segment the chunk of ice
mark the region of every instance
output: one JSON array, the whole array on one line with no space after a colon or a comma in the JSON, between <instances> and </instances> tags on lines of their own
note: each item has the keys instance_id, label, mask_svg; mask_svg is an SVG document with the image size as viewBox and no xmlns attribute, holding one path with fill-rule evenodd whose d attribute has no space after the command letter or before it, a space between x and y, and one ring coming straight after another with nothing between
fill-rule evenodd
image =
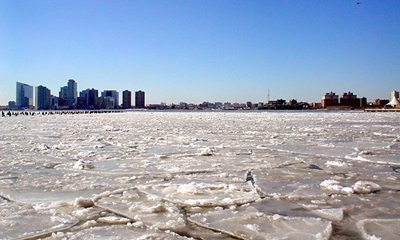
<instances>
[{"instance_id":1,"label":"chunk of ice","mask_svg":"<svg viewBox=\"0 0 400 240\"><path fill-rule=\"evenodd\" d=\"M311 212L316 215L322 218L333 221L339 221L343 220L343 209L341 208L332 208L330 209L324 209L312 210Z\"/></svg>"},{"instance_id":2,"label":"chunk of ice","mask_svg":"<svg viewBox=\"0 0 400 240\"><path fill-rule=\"evenodd\" d=\"M85 170L94 168L94 166L91 161L83 160L79 160L74 164L73 168L76 169L81 170Z\"/></svg>"},{"instance_id":3,"label":"chunk of ice","mask_svg":"<svg viewBox=\"0 0 400 240\"><path fill-rule=\"evenodd\" d=\"M91 199L79 197L80 198L76 198L73 205L76 207L81 207L85 208L92 207L94 204L93 200Z\"/></svg>"},{"instance_id":4,"label":"chunk of ice","mask_svg":"<svg viewBox=\"0 0 400 240\"><path fill-rule=\"evenodd\" d=\"M381 190L382 187L379 185L373 182L369 181L359 181L355 183L353 187L354 191L354 192L358 193L363 194L373 193Z\"/></svg>"},{"instance_id":5,"label":"chunk of ice","mask_svg":"<svg viewBox=\"0 0 400 240\"><path fill-rule=\"evenodd\" d=\"M366 239L370 240L387 239L399 239L400 233L400 219L365 219L357 222L357 227L361 232L363 238Z\"/></svg>"}]
</instances>

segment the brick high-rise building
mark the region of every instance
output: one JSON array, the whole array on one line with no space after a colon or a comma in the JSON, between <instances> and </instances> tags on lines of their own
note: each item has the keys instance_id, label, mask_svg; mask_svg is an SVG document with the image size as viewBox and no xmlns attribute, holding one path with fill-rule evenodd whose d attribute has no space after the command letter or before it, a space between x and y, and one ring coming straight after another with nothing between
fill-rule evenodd
<instances>
[{"instance_id":1,"label":"brick high-rise building","mask_svg":"<svg viewBox=\"0 0 400 240\"><path fill-rule=\"evenodd\" d=\"M122 92L123 96L123 101L122 106L124 109L128 109L132 107L132 103L131 105L132 100L131 91L126 90Z\"/></svg>"},{"instance_id":2,"label":"brick high-rise building","mask_svg":"<svg viewBox=\"0 0 400 240\"><path fill-rule=\"evenodd\" d=\"M322 98L321 104L323 109L324 108L331 106L335 106L339 105L339 96L332 92L329 93L326 93Z\"/></svg>"},{"instance_id":3,"label":"brick high-rise building","mask_svg":"<svg viewBox=\"0 0 400 240\"><path fill-rule=\"evenodd\" d=\"M359 106L360 104L360 99L356 97L358 96L349 91L348 93L343 93L343 94L340 98L340 105L345 106Z\"/></svg>"},{"instance_id":4,"label":"brick high-rise building","mask_svg":"<svg viewBox=\"0 0 400 240\"><path fill-rule=\"evenodd\" d=\"M135 108L145 108L145 92L140 90L136 92L135 93Z\"/></svg>"}]
</instances>

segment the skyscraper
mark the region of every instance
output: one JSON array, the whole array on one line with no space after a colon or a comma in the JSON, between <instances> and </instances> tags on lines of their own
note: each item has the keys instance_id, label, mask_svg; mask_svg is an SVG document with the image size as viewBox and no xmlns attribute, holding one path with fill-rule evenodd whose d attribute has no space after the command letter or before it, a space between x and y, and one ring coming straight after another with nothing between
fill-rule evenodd
<instances>
[{"instance_id":1,"label":"skyscraper","mask_svg":"<svg viewBox=\"0 0 400 240\"><path fill-rule=\"evenodd\" d=\"M85 98L85 107L91 109L95 108L97 97L98 99L98 90L97 90L93 88L92 89L88 89L81 91L80 96Z\"/></svg>"},{"instance_id":2,"label":"skyscraper","mask_svg":"<svg viewBox=\"0 0 400 240\"><path fill-rule=\"evenodd\" d=\"M59 97L60 98L64 99L68 99L68 86L64 86L60 88Z\"/></svg>"},{"instance_id":3,"label":"skyscraper","mask_svg":"<svg viewBox=\"0 0 400 240\"><path fill-rule=\"evenodd\" d=\"M30 85L18 82L16 82L16 104L17 108L28 108L33 106L33 86L30 86Z\"/></svg>"},{"instance_id":4,"label":"skyscraper","mask_svg":"<svg viewBox=\"0 0 400 240\"><path fill-rule=\"evenodd\" d=\"M119 106L119 93L115 90L106 90L102 92L101 96L105 98L109 98L107 99L113 98L112 103L113 101L113 107L111 108L115 108ZM110 108L110 105L108 105L107 108Z\"/></svg>"},{"instance_id":5,"label":"skyscraper","mask_svg":"<svg viewBox=\"0 0 400 240\"><path fill-rule=\"evenodd\" d=\"M98 97L98 90L91 88L93 89L88 89L87 92L87 106L90 108L94 108L94 107L96 103L96 101Z\"/></svg>"},{"instance_id":6,"label":"skyscraper","mask_svg":"<svg viewBox=\"0 0 400 240\"><path fill-rule=\"evenodd\" d=\"M75 104L76 106L77 100L77 84L74 79L69 79L68 82L68 101L69 108L73 108Z\"/></svg>"},{"instance_id":7,"label":"skyscraper","mask_svg":"<svg viewBox=\"0 0 400 240\"><path fill-rule=\"evenodd\" d=\"M68 108L72 108L76 107L78 95L77 87L77 83L73 79L69 79L67 85L68 86L61 87L60 90L59 94L60 102L59 101L60 106L66 106L66 104L68 104Z\"/></svg>"},{"instance_id":8,"label":"skyscraper","mask_svg":"<svg viewBox=\"0 0 400 240\"><path fill-rule=\"evenodd\" d=\"M123 92L123 102L122 104L124 109L128 109L131 108L132 104L131 106L131 92L127 90L126 90L124 91Z\"/></svg>"},{"instance_id":9,"label":"skyscraper","mask_svg":"<svg viewBox=\"0 0 400 240\"><path fill-rule=\"evenodd\" d=\"M50 95L51 97L50 91L47 87L43 86L39 85L41 86L36 87L35 96L35 108L36 110L40 110L49 109L50 107Z\"/></svg>"},{"instance_id":10,"label":"skyscraper","mask_svg":"<svg viewBox=\"0 0 400 240\"><path fill-rule=\"evenodd\" d=\"M140 90L136 92L135 93L135 108L144 108L145 106L145 92Z\"/></svg>"}]
</instances>

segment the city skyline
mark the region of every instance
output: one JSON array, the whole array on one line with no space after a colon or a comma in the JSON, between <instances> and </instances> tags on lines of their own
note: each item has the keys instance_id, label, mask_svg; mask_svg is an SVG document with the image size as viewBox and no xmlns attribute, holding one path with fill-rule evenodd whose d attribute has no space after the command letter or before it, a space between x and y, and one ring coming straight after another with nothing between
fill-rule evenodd
<instances>
[{"instance_id":1,"label":"city skyline","mask_svg":"<svg viewBox=\"0 0 400 240\"><path fill-rule=\"evenodd\" d=\"M266 102L270 90L270 99L296 99L308 102L320 102L323 93L331 91L340 93L351 91L370 100L388 98L388 93L400 88L400 28L400 1L363 1L361 5L351 1L273 1L269 2L259 1L121 1L116 3L112 1L67 1L53 2L33 0L28 2L0 0L0 28L4 34L0 38L0 105L7 105L8 101L15 100L15 82L28 83L33 86L43 85L55 92L59 87L59 83L71 78L79 82L79 88L115 89L121 92L126 89L146 89L146 103L213 102Z\"/></svg>"},{"instance_id":2,"label":"city skyline","mask_svg":"<svg viewBox=\"0 0 400 240\"><path fill-rule=\"evenodd\" d=\"M293 104L301 108L309 108L310 105L314 108L319 108L334 107L338 106L364 108L368 106L383 106L391 101L393 97L398 98L398 91L395 90L390 92L390 99L380 98L368 101L366 97L358 97L352 91L344 92L340 98L344 100L339 102L339 96L331 91L322 96L320 102L308 102L295 99L296 98L282 99L269 99L265 102L261 101L257 102L250 101L242 102L231 102L215 101L217 102L204 101L197 103L181 101L178 103L172 103L168 104L165 102L146 104L145 96L145 92L141 90L135 91L135 99L133 99L132 92L129 90L122 91L122 96L118 90L104 90L99 94L99 90L94 88L90 88L79 90L77 86L78 83L73 79L69 79L66 86L60 87L58 94L52 94L50 89L45 86L40 85L35 87L24 83L16 82L16 99L9 101L8 106L12 109L20 108L22 109L35 108L36 110L45 109L103 109L114 109L121 108L125 109L133 107L136 108L147 108L152 109L157 108L164 109L165 106L177 106L185 108L188 106L197 106L201 108L205 106L211 108L225 106L225 108L235 107L236 108L258 108L259 103L261 108L270 104L277 106L285 105L289 106ZM35 95L29 92L35 88ZM43 90L38 95L38 88ZM29 104L27 102L35 102L35 105ZM98 98L101 98L102 103L98 102ZM25 91L29 93L25 97ZM42 102L47 100L47 104ZM49 99L46 100L45 94ZM23 105L18 103L24 102Z\"/></svg>"},{"instance_id":3,"label":"city skyline","mask_svg":"<svg viewBox=\"0 0 400 240\"><path fill-rule=\"evenodd\" d=\"M103 98L110 97L114 99L112 104L114 108L131 108L133 105L136 108L144 108L150 105L167 105L165 100L158 103L151 103L145 104L145 92L141 90L135 91L135 100L131 94L133 92L127 89L123 90L120 96L120 91L107 89L100 92L99 95L99 90L92 87L79 91L78 84L74 79L69 79L66 86L60 87L58 94L54 94L45 86L40 85L38 86L32 86L26 83L16 82L16 100L10 100L7 105L11 102L17 107L27 108L36 106L31 103L37 100L36 94L32 95L33 88L43 87L49 90L49 96L58 98L68 100L68 105L70 109L75 108L72 104L76 104L78 101L78 96L86 98L87 104L86 106L93 106L94 103L92 98L103 97ZM205 100L198 103L181 101L175 103L171 102L168 105L191 104L214 103L234 103L236 104L257 103L257 102L249 101L241 102L235 101L231 102L227 101L218 101L212 102ZM330 98L336 93L331 91L321 95L321 101L312 102L302 101L300 98L299 102L310 104L316 104L320 103L324 104L325 99ZM267 104L271 102L280 101L286 102L286 100L292 101L293 100L297 102L298 99L294 98L282 99L283 98L271 99L269 97L269 90L268 92L268 97L267 101L257 101L258 103ZM378 100L388 101L392 100L395 95L393 94L398 94L397 89L390 92L390 98L381 98L371 99L368 102L373 104ZM349 91L342 94L345 96L352 96L354 92ZM29 97L24 100L24 95L27 90ZM359 98L364 98L367 105L367 98L363 96ZM27 103L19 104L23 101ZM339 96L335 95L337 100ZM357 98L357 94L353 96L356 98ZM134 99L134 105L131 104Z\"/></svg>"},{"instance_id":4,"label":"city skyline","mask_svg":"<svg viewBox=\"0 0 400 240\"><path fill-rule=\"evenodd\" d=\"M121 96L117 90L104 90L99 93L99 89L89 88L79 91L77 82L73 79L69 79L66 86L61 86L58 94L53 92L45 86L41 85L35 87L25 83L16 82L16 100L9 100L8 107L11 109L34 109L38 110L57 109L61 110L72 109L103 109L132 108L132 96L130 90L124 90ZM135 108L145 108L145 92L141 90L135 91ZM35 88L35 93L33 96L33 88Z\"/></svg>"}]
</instances>

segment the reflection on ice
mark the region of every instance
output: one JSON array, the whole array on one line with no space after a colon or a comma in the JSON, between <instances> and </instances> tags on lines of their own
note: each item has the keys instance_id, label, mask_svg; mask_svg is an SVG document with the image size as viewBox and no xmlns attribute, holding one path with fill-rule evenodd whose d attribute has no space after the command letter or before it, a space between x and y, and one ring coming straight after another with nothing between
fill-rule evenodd
<instances>
[{"instance_id":1,"label":"reflection on ice","mask_svg":"<svg viewBox=\"0 0 400 240\"><path fill-rule=\"evenodd\" d=\"M8 117L0 120L0 238L94 239L185 239L189 238L210 239L350 239L394 239L398 234L400 214L400 184L399 179L400 159L400 121L396 113L330 112L150 112L119 113L104 115L39 115L28 118Z\"/></svg>"}]
</instances>

